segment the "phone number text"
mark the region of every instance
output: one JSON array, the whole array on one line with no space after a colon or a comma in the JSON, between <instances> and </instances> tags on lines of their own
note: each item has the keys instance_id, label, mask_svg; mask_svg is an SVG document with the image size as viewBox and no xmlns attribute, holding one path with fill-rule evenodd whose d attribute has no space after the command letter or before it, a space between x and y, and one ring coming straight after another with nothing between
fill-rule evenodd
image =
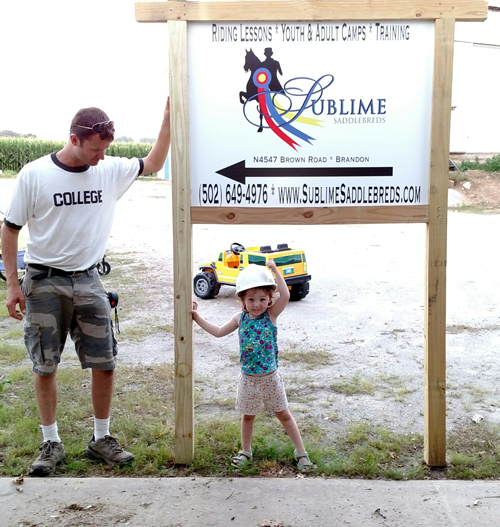
<instances>
[{"instance_id":1,"label":"phone number text","mask_svg":"<svg viewBox=\"0 0 500 527\"><path fill-rule=\"evenodd\" d=\"M245 205L267 204L268 200L268 184L227 184L225 185L204 183L199 185L199 202L203 205L215 205L219 206L244 204Z\"/></svg>"}]
</instances>

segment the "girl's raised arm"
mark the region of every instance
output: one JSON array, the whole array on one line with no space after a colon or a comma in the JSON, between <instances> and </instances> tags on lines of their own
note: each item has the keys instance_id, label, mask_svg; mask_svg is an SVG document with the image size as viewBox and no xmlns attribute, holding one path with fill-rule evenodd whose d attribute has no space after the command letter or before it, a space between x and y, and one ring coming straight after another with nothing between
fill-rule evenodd
<instances>
[{"instance_id":1,"label":"girl's raised arm","mask_svg":"<svg viewBox=\"0 0 500 527\"><path fill-rule=\"evenodd\" d=\"M194 320L199 326L210 334L216 337L222 337L227 335L231 333L237 329L239 320L241 313L237 313L227 322L223 326L218 326L207 321L199 314L197 310L198 306L197 302L193 302L193 308L190 312Z\"/></svg>"},{"instance_id":2,"label":"girl's raised arm","mask_svg":"<svg viewBox=\"0 0 500 527\"><path fill-rule=\"evenodd\" d=\"M280 295L278 299L269 309L269 313L272 317L276 318L282 313L286 306L289 300L290 296L289 290L283 277L277 268L276 263L271 258L266 264L269 269L273 272L278 287L278 291Z\"/></svg>"}]
</instances>

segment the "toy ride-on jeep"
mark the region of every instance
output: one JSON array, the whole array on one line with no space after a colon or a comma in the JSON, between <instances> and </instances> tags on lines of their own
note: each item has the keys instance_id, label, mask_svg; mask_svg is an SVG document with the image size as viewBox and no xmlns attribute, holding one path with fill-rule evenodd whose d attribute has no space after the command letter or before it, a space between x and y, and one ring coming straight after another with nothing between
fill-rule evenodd
<instances>
[{"instance_id":1,"label":"toy ride-on jeep","mask_svg":"<svg viewBox=\"0 0 500 527\"><path fill-rule=\"evenodd\" d=\"M307 273L307 265L304 250L290 249L287 244L278 244L277 248L273 250L270 246L252 247L246 248L238 243L232 243L230 249L219 253L217 260L199 266L200 271L194 278L194 294L200 298L205 299L214 298L219 292L222 285L235 286L236 279L241 271L249 264L265 265L269 259L273 259L284 278L290 292L290 300L295 301L303 299L309 292L309 282L312 276Z\"/></svg>"}]
</instances>

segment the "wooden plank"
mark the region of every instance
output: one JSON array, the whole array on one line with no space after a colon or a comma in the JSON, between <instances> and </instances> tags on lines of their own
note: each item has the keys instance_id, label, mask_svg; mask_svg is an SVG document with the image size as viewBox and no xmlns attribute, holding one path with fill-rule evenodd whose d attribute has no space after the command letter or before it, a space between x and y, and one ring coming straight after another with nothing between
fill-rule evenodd
<instances>
[{"instance_id":1,"label":"wooden plank","mask_svg":"<svg viewBox=\"0 0 500 527\"><path fill-rule=\"evenodd\" d=\"M189 313L192 307L192 226L189 213L190 203L189 123L188 108L187 39L187 22L169 22L169 50L172 141L171 146L172 192L173 228L174 297L175 387L175 463L186 464L191 463L194 455L194 400L193 359L193 332L192 319Z\"/></svg>"},{"instance_id":2,"label":"wooden plank","mask_svg":"<svg viewBox=\"0 0 500 527\"><path fill-rule=\"evenodd\" d=\"M426 293L425 312L424 407L424 459L429 466L446 466L446 286L448 169L451 111L451 100L454 36L454 20L436 20L435 27L435 52L431 139L431 155L429 205L429 222L427 228Z\"/></svg>"},{"instance_id":3,"label":"wooden plank","mask_svg":"<svg viewBox=\"0 0 500 527\"><path fill-rule=\"evenodd\" d=\"M136 21L141 22L163 22L171 20L200 21L253 21L257 22L276 21L392 20L434 20L440 18L449 18L460 21L484 21L487 17L488 5L486 0L422 0L415 1L403 0L318 0L246 1L187 2L173 1L159 2L136 2L135 7Z\"/></svg>"},{"instance_id":4,"label":"wooden plank","mask_svg":"<svg viewBox=\"0 0 500 527\"><path fill-rule=\"evenodd\" d=\"M288 225L315 224L364 224L387 223L427 223L429 216L428 205L416 205L418 206L350 207L295 208L241 208L219 207L191 207L191 220L193 224L263 224L279 224Z\"/></svg>"}]
</instances>

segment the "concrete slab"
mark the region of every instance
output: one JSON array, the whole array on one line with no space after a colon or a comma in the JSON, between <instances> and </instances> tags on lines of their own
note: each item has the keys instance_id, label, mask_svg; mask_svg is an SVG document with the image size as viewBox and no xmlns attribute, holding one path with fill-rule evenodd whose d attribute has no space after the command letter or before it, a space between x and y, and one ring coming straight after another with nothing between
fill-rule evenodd
<instances>
[{"instance_id":1,"label":"concrete slab","mask_svg":"<svg viewBox=\"0 0 500 527\"><path fill-rule=\"evenodd\" d=\"M89 478L85 479L51 478L42 479L26 478L22 485L15 484L13 479L0 478L0 526L5 527L27 527L42 526L61 527L125 525L167 527L249 526L253 527L328 526L407 527L436 525L453 526L497 527L500 523L500 481L462 481L436 480L403 482L312 478L289 479L253 478L216 479L212 478Z\"/></svg>"}]
</instances>

